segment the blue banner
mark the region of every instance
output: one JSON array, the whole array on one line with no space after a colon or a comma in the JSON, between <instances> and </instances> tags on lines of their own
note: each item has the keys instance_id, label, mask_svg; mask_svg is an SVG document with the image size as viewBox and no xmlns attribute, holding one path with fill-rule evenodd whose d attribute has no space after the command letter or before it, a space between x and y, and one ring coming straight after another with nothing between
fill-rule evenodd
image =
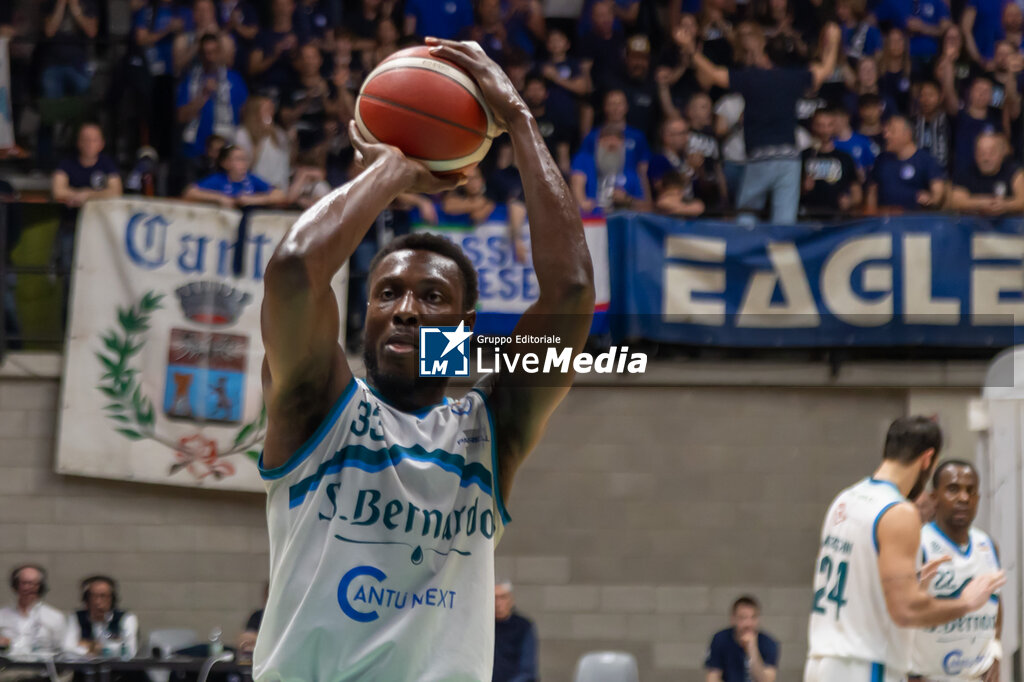
<instances>
[{"instance_id":1,"label":"blue banner","mask_svg":"<svg viewBox=\"0 0 1024 682\"><path fill-rule=\"evenodd\" d=\"M479 225L472 225L466 217L455 218L439 211L440 224L430 225L421 223L414 226L414 231L427 231L441 234L458 244L469 258L477 272L479 285L479 296L474 333L486 335L511 335L520 317L539 296L539 286L528 247L525 261L521 262L516 259L509 237L505 207L500 204L489 219ZM595 335L608 332L607 312L609 305L608 249L604 217L591 217L583 220L585 237L591 254L596 295L594 318L591 329ZM529 224L524 224L523 235L529 248Z\"/></svg>"},{"instance_id":2,"label":"blue banner","mask_svg":"<svg viewBox=\"0 0 1024 682\"><path fill-rule=\"evenodd\" d=\"M679 220L656 216L626 213L610 217L608 223L612 334L617 341L635 338L678 344L741 347L838 347L842 346L1000 348L1022 342L1024 326L1024 219L993 221L963 217L932 215L874 218L830 226L762 226L750 230L727 222Z\"/></svg>"}]
</instances>

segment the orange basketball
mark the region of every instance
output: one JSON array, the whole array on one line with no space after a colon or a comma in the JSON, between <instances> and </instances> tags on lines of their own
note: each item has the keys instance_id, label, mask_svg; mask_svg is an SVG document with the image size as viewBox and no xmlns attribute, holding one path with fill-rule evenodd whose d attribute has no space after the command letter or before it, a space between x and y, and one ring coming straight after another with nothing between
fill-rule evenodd
<instances>
[{"instance_id":1,"label":"orange basketball","mask_svg":"<svg viewBox=\"0 0 1024 682\"><path fill-rule=\"evenodd\" d=\"M417 46L398 51L380 63L365 79L356 102L355 121L362 135L369 141L377 141L397 146L409 157L421 162L434 172L440 174L455 172L475 165L485 156L496 133L494 121L478 87L470 75L452 62L432 56L427 46Z\"/></svg>"}]
</instances>

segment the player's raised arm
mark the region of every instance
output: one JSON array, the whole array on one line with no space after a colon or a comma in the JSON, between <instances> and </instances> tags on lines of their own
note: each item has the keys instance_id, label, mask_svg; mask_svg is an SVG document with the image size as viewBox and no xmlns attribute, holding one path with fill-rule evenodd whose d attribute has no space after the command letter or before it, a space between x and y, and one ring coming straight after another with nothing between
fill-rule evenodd
<instances>
[{"instance_id":1,"label":"player's raised arm","mask_svg":"<svg viewBox=\"0 0 1024 682\"><path fill-rule=\"evenodd\" d=\"M878 554L878 566L887 609L894 623L901 627L927 628L943 624L977 610L988 600L989 596L1005 583L1005 576L1002 571L981 576L969 582L957 598L938 599L930 595L920 581L916 561L920 551L921 524L919 511L911 502L896 504L882 515L877 526Z\"/></svg>"},{"instance_id":2,"label":"player's raised arm","mask_svg":"<svg viewBox=\"0 0 1024 682\"><path fill-rule=\"evenodd\" d=\"M517 323L515 335L559 336L561 348L571 347L574 354L583 348L590 328L594 303L593 270L577 205L556 164L550 155L533 117L508 78L476 43L461 43L428 39L436 56L451 60L471 73L477 82L500 127L509 133L523 184L531 235L533 263L539 286L539 296ZM504 496L508 494L515 471L541 437L548 419L571 386L573 374L513 374L499 374L491 393L491 401L497 423L501 489ZM540 351L538 347L526 348L521 345L509 351L523 350Z\"/></svg>"},{"instance_id":3,"label":"player's raised arm","mask_svg":"<svg viewBox=\"0 0 1024 682\"><path fill-rule=\"evenodd\" d=\"M364 170L357 178L324 197L301 215L274 252L266 270L261 325L266 354L263 367L264 393L269 419L263 459L264 468L280 467L308 439L326 416L353 376L338 340L340 323L336 299L331 288L331 279L347 261L381 211L403 192L432 192L453 188L462 179L458 175L439 180L422 165L407 159L396 147L364 142L353 124L349 134Z\"/></svg>"}]
</instances>

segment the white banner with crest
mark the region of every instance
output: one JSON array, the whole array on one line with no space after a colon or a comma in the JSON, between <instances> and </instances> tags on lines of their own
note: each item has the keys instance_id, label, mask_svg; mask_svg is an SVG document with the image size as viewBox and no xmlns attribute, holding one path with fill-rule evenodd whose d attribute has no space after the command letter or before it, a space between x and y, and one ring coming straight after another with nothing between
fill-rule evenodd
<instances>
[{"instance_id":1,"label":"white banner with crest","mask_svg":"<svg viewBox=\"0 0 1024 682\"><path fill-rule=\"evenodd\" d=\"M178 485L254 491L263 489L256 466L266 426L261 387L262 343L259 325L264 271L274 249L298 215L294 213L252 213L240 230L241 212L173 201L116 199L86 203L79 218L63 382L56 470L61 473ZM346 292L345 270L335 279L335 292ZM245 240L240 254L237 245L240 233ZM338 302L344 320L344 295Z\"/></svg>"}]
</instances>

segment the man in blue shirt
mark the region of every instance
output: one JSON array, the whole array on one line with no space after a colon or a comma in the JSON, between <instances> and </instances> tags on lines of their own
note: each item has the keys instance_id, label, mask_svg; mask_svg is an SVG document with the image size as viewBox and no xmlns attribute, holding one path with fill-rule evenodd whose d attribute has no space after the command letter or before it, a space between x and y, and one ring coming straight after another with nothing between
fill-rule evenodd
<instances>
[{"instance_id":1,"label":"man in blue shirt","mask_svg":"<svg viewBox=\"0 0 1024 682\"><path fill-rule=\"evenodd\" d=\"M627 118L629 110L628 101L625 94L622 90L611 90L604 96L603 117L602 126L614 126L622 130L625 142L627 164L634 167L642 165L641 171L646 173L646 167L650 160L650 147L644 132L627 124ZM595 126L585 137L581 146L581 150L594 153L600 133L600 128Z\"/></svg>"},{"instance_id":2,"label":"man in blue shirt","mask_svg":"<svg viewBox=\"0 0 1024 682\"><path fill-rule=\"evenodd\" d=\"M705 663L707 682L775 682L779 656L779 646L776 640L759 630L760 606L753 596L742 596L733 603L730 622L732 626L715 634L710 645Z\"/></svg>"},{"instance_id":3,"label":"man in blue shirt","mask_svg":"<svg viewBox=\"0 0 1024 682\"><path fill-rule=\"evenodd\" d=\"M495 584L495 613L496 627L495 631L494 664L492 682L538 682L537 640L536 629L530 620L516 612L511 583L506 581Z\"/></svg>"},{"instance_id":4,"label":"man in blue shirt","mask_svg":"<svg viewBox=\"0 0 1024 682\"><path fill-rule=\"evenodd\" d=\"M571 187L577 202L585 215L599 209L632 208L638 210L645 204L645 190L635 166L629 164L622 130L614 125L607 125L600 129L596 148L593 153L582 148L572 161Z\"/></svg>"},{"instance_id":5,"label":"man in blue shirt","mask_svg":"<svg viewBox=\"0 0 1024 682\"><path fill-rule=\"evenodd\" d=\"M215 203L227 208L271 205L283 203L286 197L283 191L273 187L259 177L248 172L250 161L248 154L243 148L232 145L225 145L218 157L218 164L222 171L200 180L187 188L182 198L191 201Z\"/></svg>"},{"instance_id":6,"label":"man in blue shirt","mask_svg":"<svg viewBox=\"0 0 1024 682\"><path fill-rule=\"evenodd\" d=\"M404 35L424 37L430 36L445 39L455 39L466 29L472 26L474 22L473 6L470 0L408 0L405 5L405 16Z\"/></svg>"},{"instance_id":7,"label":"man in blue shirt","mask_svg":"<svg viewBox=\"0 0 1024 682\"><path fill-rule=\"evenodd\" d=\"M993 58L997 41L1003 38L1002 17L1003 0L968 0L961 17L961 27L963 34L965 47L972 60L986 69Z\"/></svg>"},{"instance_id":8,"label":"man in blue shirt","mask_svg":"<svg viewBox=\"0 0 1024 682\"><path fill-rule=\"evenodd\" d=\"M190 160L199 156L204 152L206 139L212 134L216 133L228 139L233 139L241 108L248 96L244 81L238 73L224 66L220 40L215 35L205 35L200 42L200 63L184 75L179 85L177 97L177 122L183 126L182 139L184 156Z\"/></svg>"},{"instance_id":9,"label":"man in blue shirt","mask_svg":"<svg viewBox=\"0 0 1024 682\"><path fill-rule=\"evenodd\" d=\"M835 125L835 137L833 142L836 149L848 153L854 160L859 170L864 173L874 165L875 157L870 138L854 131L850 123L850 114L844 107L837 107L832 109Z\"/></svg>"},{"instance_id":10,"label":"man in blue shirt","mask_svg":"<svg viewBox=\"0 0 1024 682\"><path fill-rule=\"evenodd\" d=\"M974 161L974 143L981 134L1001 132L1002 122L991 108L993 89L992 82L985 76L978 76L971 84L965 105L960 111L954 121L954 138L953 169L955 173L963 173L969 170Z\"/></svg>"},{"instance_id":11,"label":"man in blue shirt","mask_svg":"<svg viewBox=\"0 0 1024 682\"><path fill-rule=\"evenodd\" d=\"M190 9L176 5L169 0L162 0L152 5L146 5L135 13L132 19L133 37L137 44L145 50L149 69L153 76L172 75L174 70L173 55L173 47L177 34L194 29L192 13Z\"/></svg>"},{"instance_id":12,"label":"man in blue shirt","mask_svg":"<svg viewBox=\"0 0 1024 682\"><path fill-rule=\"evenodd\" d=\"M869 212L882 208L899 208L907 210L934 209L941 207L945 191L945 173L941 166L927 151L918 149L914 142L911 125L905 117L895 115L887 124L885 129L886 151L879 156L870 176L867 197L867 208Z\"/></svg>"},{"instance_id":13,"label":"man in blue shirt","mask_svg":"<svg viewBox=\"0 0 1024 682\"><path fill-rule=\"evenodd\" d=\"M933 57L938 53L938 41L950 24L950 10L945 0L883 0L873 11L879 24L888 24L910 33L910 55L912 59L924 61Z\"/></svg>"}]
</instances>

